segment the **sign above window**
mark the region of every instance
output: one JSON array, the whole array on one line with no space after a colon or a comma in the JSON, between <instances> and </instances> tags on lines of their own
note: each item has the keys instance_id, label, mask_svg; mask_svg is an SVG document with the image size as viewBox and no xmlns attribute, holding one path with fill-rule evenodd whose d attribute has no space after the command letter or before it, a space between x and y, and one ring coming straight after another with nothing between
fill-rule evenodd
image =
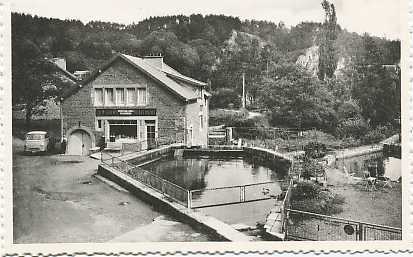
<instances>
[{"instance_id":1,"label":"sign above window","mask_svg":"<svg viewBox=\"0 0 413 257\"><path fill-rule=\"evenodd\" d=\"M96 109L96 116L156 116L156 109L154 108L142 108L138 109Z\"/></svg>"}]
</instances>

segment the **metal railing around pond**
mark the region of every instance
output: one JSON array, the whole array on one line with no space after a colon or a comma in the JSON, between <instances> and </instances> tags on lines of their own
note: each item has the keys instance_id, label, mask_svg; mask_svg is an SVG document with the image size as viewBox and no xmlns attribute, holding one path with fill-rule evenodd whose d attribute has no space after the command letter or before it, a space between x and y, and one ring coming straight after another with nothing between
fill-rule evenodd
<instances>
[{"instance_id":1,"label":"metal railing around pond","mask_svg":"<svg viewBox=\"0 0 413 257\"><path fill-rule=\"evenodd\" d=\"M207 188L195 190L188 190L142 168L138 165L134 165L129 162L109 153L101 152L101 162L125 174L151 188L161 193L165 196L189 208L202 208L218 206L271 199L279 196L288 187L291 182L286 180L281 180L249 184L211 188Z\"/></svg>"},{"instance_id":2,"label":"metal railing around pond","mask_svg":"<svg viewBox=\"0 0 413 257\"><path fill-rule=\"evenodd\" d=\"M402 240L402 230L398 228L368 223L323 215L297 210L287 209L286 232L286 236L287 240L303 240L326 241L360 241L383 240Z\"/></svg>"},{"instance_id":3,"label":"metal railing around pond","mask_svg":"<svg viewBox=\"0 0 413 257\"><path fill-rule=\"evenodd\" d=\"M127 171L127 174L136 180L146 185L168 197L185 206L188 207L188 200L189 190L183 188L154 174L139 167L133 167Z\"/></svg>"},{"instance_id":4,"label":"metal railing around pond","mask_svg":"<svg viewBox=\"0 0 413 257\"><path fill-rule=\"evenodd\" d=\"M101 159L102 163L111 167L125 174L160 193L161 193L166 197L186 207L189 207L189 190L183 188L154 174L139 167L139 165L133 165L126 161L118 157L112 156L111 154L102 152Z\"/></svg>"},{"instance_id":5,"label":"metal railing around pond","mask_svg":"<svg viewBox=\"0 0 413 257\"><path fill-rule=\"evenodd\" d=\"M264 182L258 183L241 185L199 189L199 190L190 190L190 208L206 208L248 202L266 200L277 197L282 192L282 188L286 182L285 180L279 180L277 181Z\"/></svg>"}]
</instances>

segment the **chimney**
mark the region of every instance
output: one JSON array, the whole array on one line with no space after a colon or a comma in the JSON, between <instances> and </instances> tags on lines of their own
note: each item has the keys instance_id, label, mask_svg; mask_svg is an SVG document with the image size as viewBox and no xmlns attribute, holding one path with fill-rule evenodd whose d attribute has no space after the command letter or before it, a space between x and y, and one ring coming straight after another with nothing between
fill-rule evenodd
<instances>
[{"instance_id":1,"label":"chimney","mask_svg":"<svg viewBox=\"0 0 413 257\"><path fill-rule=\"evenodd\" d=\"M65 58L57 57L59 58L52 58L51 61L59 67L64 70L66 70L66 62Z\"/></svg>"},{"instance_id":2,"label":"chimney","mask_svg":"<svg viewBox=\"0 0 413 257\"><path fill-rule=\"evenodd\" d=\"M143 58L145 62L155 68L162 70L163 68L163 57L160 53L159 55L149 56L144 56Z\"/></svg>"}]
</instances>

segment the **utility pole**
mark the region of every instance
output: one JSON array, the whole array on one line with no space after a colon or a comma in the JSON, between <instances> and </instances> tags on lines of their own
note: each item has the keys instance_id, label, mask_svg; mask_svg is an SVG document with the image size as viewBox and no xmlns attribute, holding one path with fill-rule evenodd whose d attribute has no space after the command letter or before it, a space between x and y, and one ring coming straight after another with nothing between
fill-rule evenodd
<instances>
[{"instance_id":1,"label":"utility pole","mask_svg":"<svg viewBox=\"0 0 413 257\"><path fill-rule=\"evenodd\" d=\"M246 105L245 100L245 71L243 71L242 74L242 106L245 110Z\"/></svg>"}]
</instances>

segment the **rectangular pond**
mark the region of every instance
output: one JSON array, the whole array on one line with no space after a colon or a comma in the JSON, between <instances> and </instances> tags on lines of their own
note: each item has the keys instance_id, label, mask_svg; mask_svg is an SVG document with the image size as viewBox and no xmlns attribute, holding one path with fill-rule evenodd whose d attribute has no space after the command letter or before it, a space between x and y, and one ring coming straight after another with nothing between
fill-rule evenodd
<instances>
[{"instance_id":1,"label":"rectangular pond","mask_svg":"<svg viewBox=\"0 0 413 257\"><path fill-rule=\"evenodd\" d=\"M140 167L150 172L179 186L191 191L192 207L204 213L215 217L229 224L242 223L251 226L255 226L256 222L265 220L265 216L275 203L277 195L281 194L286 174L285 170L262 165L245 156L222 158L214 156L194 156L179 158L178 159L172 156L167 156L155 161L154 161Z\"/></svg>"}]
</instances>

